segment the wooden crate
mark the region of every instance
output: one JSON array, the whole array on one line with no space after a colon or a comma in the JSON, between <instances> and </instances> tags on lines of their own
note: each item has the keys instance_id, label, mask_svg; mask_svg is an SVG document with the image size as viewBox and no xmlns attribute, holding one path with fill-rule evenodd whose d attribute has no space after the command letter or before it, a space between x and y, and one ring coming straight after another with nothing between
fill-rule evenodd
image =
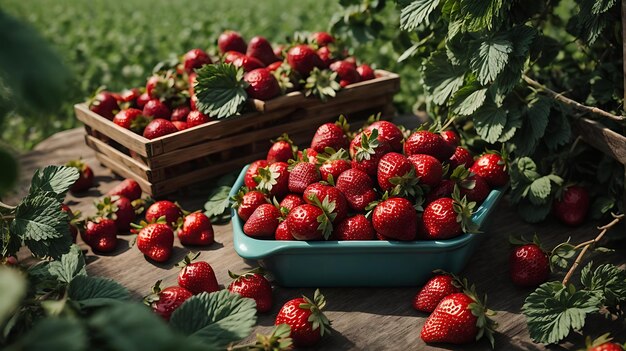
<instances>
[{"instance_id":1,"label":"wooden crate","mask_svg":"<svg viewBox=\"0 0 626 351\"><path fill-rule=\"evenodd\" d=\"M337 119L343 113L354 128L360 127L371 114L381 112L389 118L394 112L392 103L394 94L399 90L399 75L385 71L376 71L378 78L346 86L336 96L324 103L315 98L306 98L302 92L294 92L265 102L258 100L250 101L256 111L232 118L214 121L158 138L150 140L121 127L109 120L89 110L86 104L75 104L76 117L85 124L85 143L94 150L99 161L118 175L137 180L144 192L156 197L177 191L181 187L200 182L233 171L254 160L264 158L270 146L269 140L287 132L298 146L307 146L318 125Z\"/></svg>"}]
</instances>

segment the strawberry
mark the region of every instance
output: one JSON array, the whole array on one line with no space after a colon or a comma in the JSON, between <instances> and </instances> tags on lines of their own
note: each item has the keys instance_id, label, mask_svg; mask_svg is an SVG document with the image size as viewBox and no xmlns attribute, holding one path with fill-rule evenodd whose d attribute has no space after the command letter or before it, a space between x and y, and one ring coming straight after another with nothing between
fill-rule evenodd
<instances>
[{"instance_id":1,"label":"strawberry","mask_svg":"<svg viewBox=\"0 0 626 351\"><path fill-rule=\"evenodd\" d=\"M162 317L165 321L169 321L172 313L189 298L193 296L193 294L185 288L177 286L172 286L161 290L160 287L161 280L158 280L152 289L152 294L144 298L144 302L152 308L153 312Z\"/></svg>"},{"instance_id":2,"label":"strawberry","mask_svg":"<svg viewBox=\"0 0 626 351\"><path fill-rule=\"evenodd\" d=\"M187 123L183 121L173 121L172 124L176 127L178 131L180 131L184 130L188 128Z\"/></svg>"},{"instance_id":3,"label":"strawberry","mask_svg":"<svg viewBox=\"0 0 626 351\"><path fill-rule=\"evenodd\" d=\"M150 99L147 100L146 99L146 103L151 99L157 98L156 94L154 94L155 90L161 79L158 75L154 75L150 77L149 77L146 83L145 92Z\"/></svg>"},{"instance_id":4,"label":"strawberry","mask_svg":"<svg viewBox=\"0 0 626 351\"><path fill-rule=\"evenodd\" d=\"M175 266L182 268L181 269L178 275L178 285L195 295L204 292L210 293L220 290L215 274L210 264L204 261L199 261L193 262L200 254L199 252L195 254L190 252L183 260Z\"/></svg>"},{"instance_id":5,"label":"strawberry","mask_svg":"<svg viewBox=\"0 0 626 351\"><path fill-rule=\"evenodd\" d=\"M450 148L454 149L460 145L460 138L458 134L454 131L452 130L444 130L446 131L441 131L439 134L444 141L447 143Z\"/></svg>"},{"instance_id":6,"label":"strawberry","mask_svg":"<svg viewBox=\"0 0 626 351\"><path fill-rule=\"evenodd\" d=\"M229 51L234 51L242 53L246 53L247 46L244 40L240 34L234 31L227 30L222 33L218 38L218 47L221 53L225 53Z\"/></svg>"},{"instance_id":7,"label":"strawberry","mask_svg":"<svg viewBox=\"0 0 626 351\"><path fill-rule=\"evenodd\" d=\"M117 226L113 220L104 218L98 218L87 221L85 229L81 234L83 241L92 248L92 250L100 252L110 252L116 249L117 243Z\"/></svg>"},{"instance_id":8,"label":"strawberry","mask_svg":"<svg viewBox=\"0 0 626 351\"><path fill-rule=\"evenodd\" d=\"M147 125L143 132L143 136L148 139L153 139L177 132L178 130L174 124L166 119L154 119Z\"/></svg>"},{"instance_id":9,"label":"strawberry","mask_svg":"<svg viewBox=\"0 0 626 351\"><path fill-rule=\"evenodd\" d=\"M276 61L266 66L266 69L270 71L270 72L274 72L278 70L283 64L283 61Z\"/></svg>"},{"instance_id":10,"label":"strawberry","mask_svg":"<svg viewBox=\"0 0 626 351\"><path fill-rule=\"evenodd\" d=\"M426 203L430 203L440 198L449 197L452 195L454 189L455 183L454 181L447 179L443 179L438 185L431 189L431 191L427 194L426 199Z\"/></svg>"},{"instance_id":11,"label":"strawberry","mask_svg":"<svg viewBox=\"0 0 626 351\"><path fill-rule=\"evenodd\" d=\"M586 337L586 348L579 351L624 351L626 346L614 342L610 342L614 339L611 338L609 332L603 335L592 341L590 337Z\"/></svg>"},{"instance_id":12,"label":"strawberry","mask_svg":"<svg viewBox=\"0 0 626 351\"><path fill-rule=\"evenodd\" d=\"M297 154L297 159L300 160L304 160L304 161L308 160L308 162L315 164L317 164L317 160L318 152L311 148L307 148L302 151L298 151Z\"/></svg>"},{"instance_id":13,"label":"strawberry","mask_svg":"<svg viewBox=\"0 0 626 351\"><path fill-rule=\"evenodd\" d=\"M435 157L442 162L448 160L455 150L448 145L439 134L424 130L420 130L411 134L407 139L404 145L404 153L408 156L415 154L427 154Z\"/></svg>"},{"instance_id":14,"label":"strawberry","mask_svg":"<svg viewBox=\"0 0 626 351\"><path fill-rule=\"evenodd\" d=\"M374 129L370 132L364 131L356 135L350 145L350 153L352 157L352 167L363 171L371 177L376 177L377 174L378 164L383 155L391 151L391 146L386 141L378 139L378 129Z\"/></svg>"},{"instance_id":15,"label":"strawberry","mask_svg":"<svg viewBox=\"0 0 626 351\"><path fill-rule=\"evenodd\" d=\"M432 156L424 154L413 154L407 158L414 167L416 176L419 178L419 183L427 185L431 188L437 186L441 182L443 174L443 168L441 162L436 158Z\"/></svg>"},{"instance_id":16,"label":"strawberry","mask_svg":"<svg viewBox=\"0 0 626 351\"><path fill-rule=\"evenodd\" d=\"M248 72L244 75L244 79L248 84L246 91L250 98L262 100L269 100L281 94L281 90L278 82L272 73L267 68L258 68Z\"/></svg>"},{"instance_id":17,"label":"strawberry","mask_svg":"<svg viewBox=\"0 0 626 351\"><path fill-rule=\"evenodd\" d=\"M252 162L248 168L244 177L244 183L249 189L253 189L257 187L258 182L253 179L258 176L258 170L261 168L267 167L269 163L265 160L259 160Z\"/></svg>"},{"instance_id":18,"label":"strawberry","mask_svg":"<svg viewBox=\"0 0 626 351\"><path fill-rule=\"evenodd\" d=\"M287 240L291 241L296 239L290 234L286 221L282 221L278 226L275 232L275 240Z\"/></svg>"},{"instance_id":19,"label":"strawberry","mask_svg":"<svg viewBox=\"0 0 626 351\"><path fill-rule=\"evenodd\" d=\"M414 240L417 232L417 213L411 202L404 198L393 197L382 201L374 208L372 215L372 223L375 230L382 235L387 238L395 240L407 241Z\"/></svg>"},{"instance_id":20,"label":"strawberry","mask_svg":"<svg viewBox=\"0 0 626 351\"><path fill-rule=\"evenodd\" d=\"M344 194L338 188L321 183L315 183L308 186L303 193L303 198L306 203L319 206L319 199L332 205L332 208L324 206L323 210L328 210L329 218L332 217L331 220L333 224L339 223L341 221L347 216L348 208L347 202Z\"/></svg>"},{"instance_id":21,"label":"strawberry","mask_svg":"<svg viewBox=\"0 0 626 351\"><path fill-rule=\"evenodd\" d=\"M357 58L353 56L349 56L347 57L343 60L349 63L356 69L357 65L356 64ZM348 53L347 50L344 50L343 54L345 57Z\"/></svg>"},{"instance_id":22,"label":"strawberry","mask_svg":"<svg viewBox=\"0 0 626 351\"><path fill-rule=\"evenodd\" d=\"M490 187L495 188L503 186L508 182L509 178L506 162L500 154L494 153L487 153L480 156L471 167L469 171L481 176L486 180Z\"/></svg>"},{"instance_id":23,"label":"strawberry","mask_svg":"<svg viewBox=\"0 0 626 351\"><path fill-rule=\"evenodd\" d=\"M171 118L171 112L169 108L162 102L158 99L151 99L144 105L142 113L144 116L149 117L156 119L160 118L168 120Z\"/></svg>"},{"instance_id":24,"label":"strawberry","mask_svg":"<svg viewBox=\"0 0 626 351\"><path fill-rule=\"evenodd\" d=\"M251 57L241 54L242 55L235 56L231 63L236 67L242 68L246 72L250 72L257 69L263 68L266 66L262 62L255 58ZM270 78L266 78L265 80L270 80Z\"/></svg>"},{"instance_id":25,"label":"strawberry","mask_svg":"<svg viewBox=\"0 0 626 351\"><path fill-rule=\"evenodd\" d=\"M321 240L330 236L332 231L332 226L331 221L320 207L309 204L304 204L295 208L288 214L286 219L288 232L297 240Z\"/></svg>"},{"instance_id":26,"label":"strawberry","mask_svg":"<svg viewBox=\"0 0 626 351\"><path fill-rule=\"evenodd\" d=\"M465 148L457 146L453 155L449 158L448 163L450 165L450 169L454 169L461 165L468 169L472 166L474 162L473 157L469 151Z\"/></svg>"},{"instance_id":27,"label":"strawberry","mask_svg":"<svg viewBox=\"0 0 626 351\"><path fill-rule=\"evenodd\" d=\"M382 191L388 191L403 196L411 194L415 194L415 187L417 186L418 180L415 175L415 170L412 164L404 155L395 152L391 152L384 155L380 160L378 164L377 177L378 183Z\"/></svg>"},{"instance_id":28,"label":"strawberry","mask_svg":"<svg viewBox=\"0 0 626 351\"><path fill-rule=\"evenodd\" d=\"M374 129L378 129L378 139L386 141L390 145L392 150L396 152L402 152L402 144L404 137L402 131L394 124L388 121L381 120L383 121L376 121L371 124L364 129L370 132Z\"/></svg>"},{"instance_id":29,"label":"strawberry","mask_svg":"<svg viewBox=\"0 0 626 351\"><path fill-rule=\"evenodd\" d=\"M277 44L279 45L275 46L273 51L274 51L275 56L281 60L284 59L284 56L286 48L287 48L286 45L282 44Z\"/></svg>"},{"instance_id":30,"label":"strawberry","mask_svg":"<svg viewBox=\"0 0 626 351\"><path fill-rule=\"evenodd\" d=\"M76 240L79 230L77 225L78 219L80 212L74 213L72 211L69 206L65 205L66 204L61 204L61 211L67 214L68 215L69 225L69 230L72 237L74 244Z\"/></svg>"},{"instance_id":31,"label":"strawberry","mask_svg":"<svg viewBox=\"0 0 626 351\"><path fill-rule=\"evenodd\" d=\"M449 274L444 273L442 274L437 274L430 279L419 291L413 299L413 306L416 310L428 313L432 313L442 299L449 295L461 292L461 285L457 278Z\"/></svg>"},{"instance_id":32,"label":"strawberry","mask_svg":"<svg viewBox=\"0 0 626 351\"><path fill-rule=\"evenodd\" d=\"M300 205L305 203L301 195L297 194L287 194L284 199L280 202L279 207L287 209L287 213L294 209L296 207Z\"/></svg>"},{"instance_id":33,"label":"strawberry","mask_svg":"<svg viewBox=\"0 0 626 351\"><path fill-rule=\"evenodd\" d=\"M564 224L571 226L577 226L583 223L587 216L590 205L590 200L588 192L586 188L578 185L572 185L563 189L562 191L553 202L552 211L556 218Z\"/></svg>"},{"instance_id":34,"label":"strawberry","mask_svg":"<svg viewBox=\"0 0 626 351\"><path fill-rule=\"evenodd\" d=\"M266 158L268 163L271 164L277 162L286 162L289 160L294 158L294 152L296 148L294 147L293 143L286 133L277 139L272 141L272 146L269 150Z\"/></svg>"},{"instance_id":35,"label":"strawberry","mask_svg":"<svg viewBox=\"0 0 626 351\"><path fill-rule=\"evenodd\" d=\"M138 109L142 109L144 108L146 103L152 99L148 93L147 92L143 92L136 100L136 105Z\"/></svg>"},{"instance_id":36,"label":"strawberry","mask_svg":"<svg viewBox=\"0 0 626 351\"><path fill-rule=\"evenodd\" d=\"M358 214L354 216L347 218L340 223L337 227L335 231L338 240L373 240L375 237L375 231L373 227L371 222L362 214Z\"/></svg>"},{"instance_id":37,"label":"strawberry","mask_svg":"<svg viewBox=\"0 0 626 351\"><path fill-rule=\"evenodd\" d=\"M166 200L162 200L154 203L148 207L145 214L145 218L148 223L155 223L161 217L165 217L165 223L172 226L175 226L179 219L183 217L183 213L180 207L176 204L170 201Z\"/></svg>"},{"instance_id":38,"label":"strawberry","mask_svg":"<svg viewBox=\"0 0 626 351\"><path fill-rule=\"evenodd\" d=\"M281 211L274 205L268 203L266 204L262 204L256 208L244 225L243 230L245 234L251 237L273 237L279 224L279 220L282 215Z\"/></svg>"},{"instance_id":39,"label":"strawberry","mask_svg":"<svg viewBox=\"0 0 626 351\"><path fill-rule=\"evenodd\" d=\"M244 297L253 299L256 303L256 310L261 313L268 312L271 308L273 303L272 288L269 282L263 274L261 269L257 268L245 273L238 275L229 271L229 276L234 279L228 286L228 290L232 293L238 294Z\"/></svg>"},{"instance_id":40,"label":"strawberry","mask_svg":"<svg viewBox=\"0 0 626 351\"><path fill-rule=\"evenodd\" d=\"M224 54L223 59L224 63L232 63L236 60L245 55L246 54L235 51L229 51Z\"/></svg>"},{"instance_id":41,"label":"strawberry","mask_svg":"<svg viewBox=\"0 0 626 351\"><path fill-rule=\"evenodd\" d=\"M262 192L256 190L252 190L247 192L240 191L234 198L235 202L232 206L237 209L237 213L243 221L247 221L258 206L268 203L268 202L265 196Z\"/></svg>"},{"instance_id":42,"label":"strawberry","mask_svg":"<svg viewBox=\"0 0 626 351\"><path fill-rule=\"evenodd\" d=\"M315 150L318 154L325 152L326 148L331 148L335 150L346 149L349 147L350 142L346 134L349 129L349 126L342 115L336 123L326 123L317 128L311 142L311 148Z\"/></svg>"},{"instance_id":43,"label":"strawberry","mask_svg":"<svg viewBox=\"0 0 626 351\"><path fill-rule=\"evenodd\" d=\"M288 183L289 191L293 193L303 193L308 186L321 180L320 173L315 165L307 162L298 162L293 165L289 174L289 179Z\"/></svg>"},{"instance_id":44,"label":"strawberry","mask_svg":"<svg viewBox=\"0 0 626 351\"><path fill-rule=\"evenodd\" d=\"M343 61L337 61L333 63L328 67L333 71L336 72L340 83L340 86L343 87L360 81L360 77L359 74L355 68L351 63Z\"/></svg>"},{"instance_id":45,"label":"strawberry","mask_svg":"<svg viewBox=\"0 0 626 351\"><path fill-rule=\"evenodd\" d=\"M137 88L133 88L131 89L126 89L119 94L117 98L119 103L127 103L131 106L134 105L134 104L137 99L141 94L140 90Z\"/></svg>"},{"instance_id":46,"label":"strawberry","mask_svg":"<svg viewBox=\"0 0 626 351\"><path fill-rule=\"evenodd\" d=\"M195 110L190 112L189 113L186 120L186 128L190 128L210 122L212 119L208 116L200 112L200 111Z\"/></svg>"},{"instance_id":47,"label":"strawberry","mask_svg":"<svg viewBox=\"0 0 626 351\"><path fill-rule=\"evenodd\" d=\"M139 231L136 242L138 249L141 252L149 258L157 262L166 262L170 257L172 252L174 240L174 234L172 230L168 225L161 223L154 223L149 224Z\"/></svg>"},{"instance_id":48,"label":"strawberry","mask_svg":"<svg viewBox=\"0 0 626 351\"><path fill-rule=\"evenodd\" d=\"M128 198L117 196L112 197L104 197L101 201L97 201L95 204L97 211L97 215L100 217L114 220L118 231L121 232L127 232L130 230L132 221L135 219L135 211L131 202Z\"/></svg>"},{"instance_id":49,"label":"strawberry","mask_svg":"<svg viewBox=\"0 0 626 351\"><path fill-rule=\"evenodd\" d=\"M487 317L496 313L492 311L488 310L480 300L476 296L474 292L466 291L464 292L452 294L442 299L433 312L427 319L421 331L421 339L427 343L439 343L464 344L473 342L485 335L487 336L493 347L493 330L496 326L495 322Z\"/></svg>"},{"instance_id":50,"label":"strawberry","mask_svg":"<svg viewBox=\"0 0 626 351\"><path fill-rule=\"evenodd\" d=\"M326 304L324 297L319 290L315 291L313 302L305 296L288 301L283 305L276 318L275 325L286 324L291 327L291 333L290 335L293 340L294 345L298 347L305 347L314 345L327 333L331 323L322 311Z\"/></svg>"},{"instance_id":51,"label":"strawberry","mask_svg":"<svg viewBox=\"0 0 626 351\"><path fill-rule=\"evenodd\" d=\"M127 178L110 190L107 194L109 196L116 196L125 197L132 201L139 199L141 197L142 191L138 183L133 179Z\"/></svg>"},{"instance_id":52,"label":"strawberry","mask_svg":"<svg viewBox=\"0 0 626 351\"><path fill-rule=\"evenodd\" d=\"M137 109L132 108L128 108L117 113L113 119L113 123L117 124L123 128L131 130L136 133L142 134L144 129L150 121L150 119L142 115L142 111Z\"/></svg>"},{"instance_id":53,"label":"strawberry","mask_svg":"<svg viewBox=\"0 0 626 351\"><path fill-rule=\"evenodd\" d=\"M361 82L362 81L371 80L376 78L374 71L369 65L366 64L362 64L358 66L357 65L356 70L359 74Z\"/></svg>"},{"instance_id":54,"label":"strawberry","mask_svg":"<svg viewBox=\"0 0 626 351\"><path fill-rule=\"evenodd\" d=\"M458 166L453 172L450 178L453 181L460 187L460 195L467 198L468 201L472 202L481 203L489 195L490 189L486 181L480 176L470 172L462 166Z\"/></svg>"},{"instance_id":55,"label":"strawberry","mask_svg":"<svg viewBox=\"0 0 626 351\"><path fill-rule=\"evenodd\" d=\"M515 285L523 287L535 287L547 281L550 273L550 266L548 254L542 250L540 246L536 243L527 243L527 244L515 247L509 257L509 271L511 279Z\"/></svg>"},{"instance_id":56,"label":"strawberry","mask_svg":"<svg viewBox=\"0 0 626 351\"><path fill-rule=\"evenodd\" d=\"M254 36L249 42L247 48L246 55L257 59L263 63L264 65L268 65L274 62L279 61L275 54L270 43L264 37L260 36Z\"/></svg>"},{"instance_id":57,"label":"strawberry","mask_svg":"<svg viewBox=\"0 0 626 351\"><path fill-rule=\"evenodd\" d=\"M172 110L171 119L172 122L177 121L186 121L189 114L191 110L188 106L180 106Z\"/></svg>"},{"instance_id":58,"label":"strawberry","mask_svg":"<svg viewBox=\"0 0 626 351\"><path fill-rule=\"evenodd\" d=\"M258 183L257 190L266 191L270 197L282 198L284 196L288 193L289 173L288 169L289 167L287 163L283 162L275 162L263 168L258 168L258 175L253 179Z\"/></svg>"},{"instance_id":59,"label":"strawberry","mask_svg":"<svg viewBox=\"0 0 626 351\"><path fill-rule=\"evenodd\" d=\"M187 73L191 73L197 68L199 68L206 64L211 64L212 61L207 53L201 49L196 48L191 50L184 54L183 59L183 65L184 69Z\"/></svg>"},{"instance_id":60,"label":"strawberry","mask_svg":"<svg viewBox=\"0 0 626 351\"><path fill-rule=\"evenodd\" d=\"M328 68L332 63L336 62L336 59L332 51L329 47L325 46L318 48L316 52L321 61L323 65L322 68Z\"/></svg>"},{"instance_id":61,"label":"strawberry","mask_svg":"<svg viewBox=\"0 0 626 351\"><path fill-rule=\"evenodd\" d=\"M214 243L214 231L210 220L203 212L193 212L186 216L183 221L182 226L178 232L179 239L182 245L190 245L207 246Z\"/></svg>"},{"instance_id":62,"label":"strawberry","mask_svg":"<svg viewBox=\"0 0 626 351\"><path fill-rule=\"evenodd\" d=\"M349 160L347 153L343 148L335 152L334 149L328 148L325 153L318 154L317 159L320 164L319 168L321 179L330 183L333 184L343 172L351 168L351 163Z\"/></svg>"},{"instance_id":63,"label":"strawberry","mask_svg":"<svg viewBox=\"0 0 626 351\"><path fill-rule=\"evenodd\" d=\"M476 232L477 230L471 219L476 202L467 202L466 198L460 199L459 188L455 187L452 198L440 198L428 204L423 213L423 219L426 232L428 238L438 240L451 238L467 232Z\"/></svg>"},{"instance_id":64,"label":"strawberry","mask_svg":"<svg viewBox=\"0 0 626 351\"><path fill-rule=\"evenodd\" d=\"M79 177L74 184L70 187L70 191L74 194L84 192L94 186L94 174L91 168L85 163L80 160L74 160L67 163L66 162L66 166L76 168L79 172Z\"/></svg>"},{"instance_id":65,"label":"strawberry","mask_svg":"<svg viewBox=\"0 0 626 351\"><path fill-rule=\"evenodd\" d=\"M372 179L364 172L357 169L349 169L340 174L336 181L336 186L345 196L348 204L354 211L364 211L369 204L377 199L377 195L374 189Z\"/></svg>"},{"instance_id":66,"label":"strawberry","mask_svg":"<svg viewBox=\"0 0 626 351\"><path fill-rule=\"evenodd\" d=\"M323 63L317 54L315 50L308 46L303 44L297 45L289 49L286 60L293 70L297 72L304 77L308 76L311 71L315 68L321 68L323 65Z\"/></svg>"},{"instance_id":67,"label":"strawberry","mask_svg":"<svg viewBox=\"0 0 626 351\"><path fill-rule=\"evenodd\" d=\"M311 41L317 44L318 46L323 47L335 42L335 38L330 34L326 32L316 32L311 35Z\"/></svg>"},{"instance_id":68,"label":"strawberry","mask_svg":"<svg viewBox=\"0 0 626 351\"><path fill-rule=\"evenodd\" d=\"M115 95L110 92L106 91L100 91L88 102L89 108L92 112L96 113L110 120L115 116L116 111L120 109Z\"/></svg>"}]
</instances>

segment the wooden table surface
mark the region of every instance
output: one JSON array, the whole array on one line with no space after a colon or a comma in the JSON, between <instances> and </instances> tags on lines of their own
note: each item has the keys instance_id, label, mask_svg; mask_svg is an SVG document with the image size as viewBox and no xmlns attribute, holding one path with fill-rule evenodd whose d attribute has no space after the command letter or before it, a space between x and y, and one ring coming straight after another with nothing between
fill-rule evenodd
<instances>
[{"instance_id":1,"label":"wooden table surface","mask_svg":"<svg viewBox=\"0 0 626 351\"><path fill-rule=\"evenodd\" d=\"M489 294L489 307L497 312L496 320L499 325L496 336L496 350L553 350L576 349L583 345L583 337L575 333L564 344L546 347L532 343L529 337L524 317L520 312L524 299L532 290L514 288L508 277L508 236L524 234L527 238L537 233L549 248L571 236L576 243L595 238L597 222L577 228L566 228L553 221L537 225L523 223L505 198L494 214L493 224L482 247L478 249L461 275L475 283L479 292ZM318 345L319 350L404 350L486 350L491 349L486 341L463 347L452 345L426 345L418 336L427 315L412 309L411 302L418 288L320 288L328 300L326 313L332 322L335 331ZM80 210L85 216L96 213L92 202L121 181L97 162L92 151L84 145L82 128L59 133L40 143L33 151L20 156L21 178L17 191L5 201L12 204L25 193L34 170L50 164L60 164L81 157L94 169L98 187L79 197L68 195L66 202L73 210ZM175 285L179 269L173 265L180 261L189 250L176 241L172 258L165 264L149 263L138 250L130 245L130 236L120 235L117 250L112 254L94 255L83 242L79 242L87 252L88 274L110 277L124 285L138 298L149 293L151 287L156 280L163 279L164 286ZM233 248L231 224L215 226L215 245L201 249L200 259L209 262L214 269L219 283L223 286L229 285L228 270L239 272L252 267L237 255ZM303 289L274 287L274 306L270 312L259 316L257 327L249 339L257 332L268 332L271 328L276 314L284 302L304 294L312 297L313 289ZM208 183L182 190L169 198L180 202L185 209L192 211L202 208L212 184ZM594 319L587 324L603 332L613 324ZM626 260L623 251L612 255L612 262L624 264ZM613 329L613 335L623 337L626 332Z\"/></svg>"}]
</instances>

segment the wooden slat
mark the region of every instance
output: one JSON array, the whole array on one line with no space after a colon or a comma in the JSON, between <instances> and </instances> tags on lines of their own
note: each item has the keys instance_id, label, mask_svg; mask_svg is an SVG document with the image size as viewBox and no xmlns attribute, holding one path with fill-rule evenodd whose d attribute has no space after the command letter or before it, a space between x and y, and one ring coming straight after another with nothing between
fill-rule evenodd
<instances>
[{"instance_id":1,"label":"wooden slat","mask_svg":"<svg viewBox=\"0 0 626 351\"><path fill-rule=\"evenodd\" d=\"M103 154L114 161L118 164L122 165L123 168L128 168L131 172L139 177L148 181L154 181L151 176L152 172L150 168L136 160L116 149L96 138L89 135L85 135L85 141L87 145L99 154Z\"/></svg>"},{"instance_id":2,"label":"wooden slat","mask_svg":"<svg viewBox=\"0 0 626 351\"><path fill-rule=\"evenodd\" d=\"M131 178L137 181L143 191L144 192L152 196L156 196L152 184L146 180L140 177L122 164L101 153L96 153L96 157L98 161L118 175L125 178Z\"/></svg>"},{"instance_id":3,"label":"wooden slat","mask_svg":"<svg viewBox=\"0 0 626 351\"><path fill-rule=\"evenodd\" d=\"M301 92L297 91L298 92L292 92L282 96L277 97L273 99L265 101L256 99L252 99L252 104L258 112L265 112L265 113L287 108L293 108L298 106L303 103L306 98Z\"/></svg>"},{"instance_id":4,"label":"wooden slat","mask_svg":"<svg viewBox=\"0 0 626 351\"><path fill-rule=\"evenodd\" d=\"M604 153L612 157L619 162L626 165L626 138L618 133L607 128L600 123L586 118L579 118L573 124L576 132L588 143Z\"/></svg>"}]
</instances>

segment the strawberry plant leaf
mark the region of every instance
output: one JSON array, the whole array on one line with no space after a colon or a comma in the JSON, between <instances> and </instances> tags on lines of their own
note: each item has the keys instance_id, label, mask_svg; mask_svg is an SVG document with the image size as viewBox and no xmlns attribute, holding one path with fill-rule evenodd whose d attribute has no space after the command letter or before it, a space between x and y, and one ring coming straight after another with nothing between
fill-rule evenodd
<instances>
[{"instance_id":1,"label":"strawberry plant leaf","mask_svg":"<svg viewBox=\"0 0 626 351\"><path fill-rule=\"evenodd\" d=\"M518 206L518 212L522 218L526 221L530 223L536 223L542 221L550 213L551 209L551 202L546 203L541 205L534 205L528 201L521 201Z\"/></svg>"},{"instance_id":2,"label":"strawberry plant leaf","mask_svg":"<svg viewBox=\"0 0 626 351\"><path fill-rule=\"evenodd\" d=\"M454 96L452 104L453 110L454 113L462 115L470 115L476 111L480 107L484 104L487 94L487 89L481 87L477 82L471 82L458 90Z\"/></svg>"},{"instance_id":3,"label":"strawberry plant leaf","mask_svg":"<svg viewBox=\"0 0 626 351\"><path fill-rule=\"evenodd\" d=\"M400 2L400 4L405 6L401 9L400 18L400 28L407 31L411 31L418 27L421 23L425 21L428 23L428 17L432 11L434 11L439 4L440 0L414 0L409 3L405 0Z\"/></svg>"},{"instance_id":4,"label":"strawberry plant leaf","mask_svg":"<svg viewBox=\"0 0 626 351\"><path fill-rule=\"evenodd\" d=\"M173 313L170 320L170 326L180 333L201 342L208 349L223 349L230 343L244 338L249 335L256 321L256 305L253 299L244 298L237 294L231 294L227 289L209 294L205 292L188 299L177 309Z\"/></svg>"},{"instance_id":5,"label":"strawberry plant leaf","mask_svg":"<svg viewBox=\"0 0 626 351\"><path fill-rule=\"evenodd\" d=\"M424 85L429 92L435 104L440 105L446 103L447 99L459 90L463 85L465 73L462 67L452 65L444 52L439 51L432 55L428 60L424 68Z\"/></svg>"},{"instance_id":6,"label":"strawberry plant leaf","mask_svg":"<svg viewBox=\"0 0 626 351\"><path fill-rule=\"evenodd\" d=\"M82 308L87 308L100 307L118 303L122 300L130 300L130 292L124 287L118 283L110 279L99 277L90 277L85 275L81 275L75 277L71 282L68 289L68 297Z\"/></svg>"},{"instance_id":7,"label":"strawberry plant leaf","mask_svg":"<svg viewBox=\"0 0 626 351\"><path fill-rule=\"evenodd\" d=\"M230 201L229 194L232 187L223 185L215 189L211 194L208 201L204 204L205 214L211 219L222 216L228 210L230 205Z\"/></svg>"},{"instance_id":8,"label":"strawberry plant leaf","mask_svg":"<svg viewBox=\"0 0 626 351\"><path fill-rule=\"evenodd\" d=\"M513 51L513 45L506 33L502 33L486 39L479 44L478 50L473 54L470 60L470 65L472 69L476 74L480 83L484 85L494 81L496 78L502 71L508 62L509 58L509 54Z\"/></svg>"},{"instance_id":9,"label":"strawberry plant leaf","mask_svg":"<svg viewBox=\"0 0 626 351\"><path fill-rule=\"evenodd\" d=\"M78 276L86 276L87 274L85 267L85 262L83 254L79 246L75 244L70 247L69 252L61 256L60 260L50 262L48 265L48 270L50 274L56 277L60 281L64 283L69 283Z\"/></svg>"},{"instance_id":10,"label":"strawberry plant leaf","mask_svg":"<svg viewBox=\"0 0 626 351\"><path fill-rule=\"evenodd\" d=\"M460 2L460 11L465 14L465 24L470 31L479 31L485 29L493 29L494 19L498 14L503 4L503 0L486 0L482 1L462 0Z\"/></svg>"},{"instance_id":11,"label":"strawberry plant leaf","mask_svg":"<svg viewBox=\"0 0 626 351\"><path fill-rule=\"evenodd\" d=\"M40 192L49 192L57 195L58 199L62 200L69 189L76 181L79 176L79 172L75 167L61 166L48 166L41 170L37 170L34 174L31 182L31 186L29 192L31 195Z\"/></svg>"},{"instance_id":12,"label":"strawberry plant leaf","mask_svg":"<svg viewBox=\"0 0 626 351\"><path fill-rule=\"evenodd\" d=\"M481 138L490 143L496 143L501 136L504 129L507 124L507 113L502 107L498 107L494 102L488 102L477 110L473 115L476 131Z\"/></svg>"},{"instance_id":13,"label":"strawberry plant leaf","mask_svg":"<svg viewBox=\"0 0 626 351\"><path fill-rule=\"evenodd\" d=\"M9 350L38 350L61 351L81 351L89 349L87 331L79 319L61 318L48 318L40 321L25 335L15 344Z\"/></svg>"},{"instance_id":14,"label":"strawberry plant leaf","mask_svg":"<svg viewBox=\"0 0 626 351\"><path fill-rule=\"evenodd\" d=\"M247 99L246 84L243 78L244 73L243 69L238 68L231 64L216 63L218 64L205 65L197 70L197 82L195 86L195 91L198 99L197 106L200 111L209 116L219 118L225 118L237 115L240 113Z\"/></svg>"},{"instance_id":15,"label":"strawberry plant leaf","mask_svg":"<svg viewBox=\"0 0 626 351\"><path fill-rule=\"evenodd\" d=\"M544 176L533 181L530 186L530 189L528 198L530 202L536 205L540 205L545 204L549 197L552 189L551 184L550 178L548 176Z\"/></svg>"},{"instance_id":16,"label":"strawberry plant leaf","mask_svg":"<svg viewBox=\"0 0 626 351\"><path fill-rule=\"evenodd\" d=\"M593 292L600 296L604 305L609 306L617 306L622 302L626 301L626 271L620 269L614 265L608 264L601 265L592 270L592 261L581 270L581 282L585 289Z\"/></svg>"}]
</instances>

